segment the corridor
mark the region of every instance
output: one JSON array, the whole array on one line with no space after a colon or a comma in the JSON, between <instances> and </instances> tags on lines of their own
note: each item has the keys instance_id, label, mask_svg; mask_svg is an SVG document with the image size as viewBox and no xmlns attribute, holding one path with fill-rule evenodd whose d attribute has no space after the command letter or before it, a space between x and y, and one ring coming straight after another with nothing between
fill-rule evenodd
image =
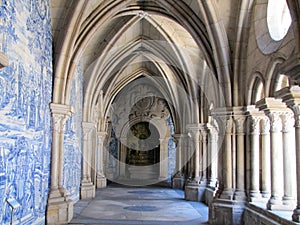
<instances>
[{"instance_id":1,"label":"corridor","mask_svg":"<svg viewBox=\"0 0 300 225\"><path fill-rule=\"evenodd\" d=\"M127 187L114 184L105 189L98 190L96 194L96 198L90 201L88 200L81 200L74 205L74 218L69 224L77 225L82 224L98 224L113 225L117 224L152 225L157 225L161 224L166 225L191 225L208 224L208 207L202 203L196 202L189 202L184 200L184 192L181 190L176 190L168 188L158 187Z\"/></svg>"}]
</instances>

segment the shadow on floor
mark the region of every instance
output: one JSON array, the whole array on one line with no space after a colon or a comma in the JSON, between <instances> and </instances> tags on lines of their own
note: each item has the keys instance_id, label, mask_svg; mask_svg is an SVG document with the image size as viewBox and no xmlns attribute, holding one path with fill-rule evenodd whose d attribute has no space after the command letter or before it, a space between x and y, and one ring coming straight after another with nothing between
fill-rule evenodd
<instances>
[{"instance_id":1,"label":"shadow on floor","mask_svg":"<svg viewBox=\"0 0 300 225\"><path fill-rule=\"evenodd\" d=\"M108 188L97 190L95 199L89 200L81 200L74 205L74 218L69 224L77 225L81 224L117 225L124 225L128 224L137 225L192 225L208 224L208 208L205 204L198 202L190 202L184 200L184 192L181 190L176 190L164 187L149 186L143 187L132 187L115 184L110 184Z\"/></svg>"}]
</instances>

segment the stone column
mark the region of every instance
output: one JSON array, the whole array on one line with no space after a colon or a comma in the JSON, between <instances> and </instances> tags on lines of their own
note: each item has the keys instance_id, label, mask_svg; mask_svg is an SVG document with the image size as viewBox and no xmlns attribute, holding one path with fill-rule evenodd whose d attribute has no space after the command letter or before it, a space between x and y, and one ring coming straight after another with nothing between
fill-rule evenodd
<instances>
[{"instance_id":1,"label":"stone column","mask_svg":"<svg viewBox=\"0 0 300 225\"><path fill-rule=\"evenodd\" d=\"M236 152L236 189L234 195L234 199L237 200L245 200L246 197L245 192L245 155L244 150L245 152L244 146L244 142L245 130L244 125L246 117L243 115L235 115L234 118L236 125L236 135L237 139Z\"/></svg>"},{"instance_id":2,"label":"stone column","mask_svg":"<svg viewBox=\"0 0 300 225\"><path fill-rule=\"evenodd\" d=\"M106 187L107 181L105 176L103 167L104 165L104 142L107 135L107 133L105 132L97 132L97 141L98 139L97 148L97 163L96 182L96 187L98 188L102 188Z\"/></svg>"},{"instance_id":3,"label":"stone column","mask_svg":"<svg viewBox=\"0 0 300 225\"><path fill-rule=\"evenodd\" d=\"M82 160L83 168L82 174L81 189L81 197L82 199L93 198L95 197L95 187L91 180L91 173L92 155L92 151L91 142L92 144L91 135L92 131L94 131L96 127L94 123L87 122L83 122L82 124L83 130L83 156Z\"/></svg>"},{"instance_id":4,"label":"stone column","mask_svg":"<svg viewBox=\"0 0 300 225\"><path fill-rule=\"evenodd\" d=\"M161 138L160 141L160 175L159 180L163 181L167 179L168 177L168 138Z\"/></svg>"},{"instance_id":5,"label":"stone column","mask_svg":"<svg viewBox=\"0 0 300 225\"><path fill-rule=\"evenodd\" d=\"M292 131L294 123L293 114L292 112L286 112L281 116L283 127L282 126L283 140L283 156L284 178L284 190L283 203L287 208L291 210L294 209L295 205L294 180L296 178L295 163L295 145L292 144L295 143L295 136L291 135L294 133Z\"/></svg>"},{"instance_id":6,"label":"stone column","mask_svg":"<svg viewBox=\"0 0 300 225\"><path fill-rule=\"evenodd\" d=\"M232 176L232 138L233 120L231 116L225 120L225 145L223 157L224 157L223 163L224 169L224 176L223 178L224 188L221 195L221 198L231 200L233 196Z\"/></svg>"},{"instance_id":7,"label":"stone column","mask_svg":"<svg viewBox=\"0 0 300 225\"><path fill-rule=\"evenodd\" d=\"M200 176L202 168L201 167L200 159L201 143L201 139L200 130L203 125L199 124L188 124L187 128L191 137L191 140L193 144L191 146L193 152L194 150L193 161L194 165L193 170L193 175L192 179L187 181L185 187L185 198L186 200L195 201L203 201L204 199L204 194L206 186L204 185L200 185L201 176Z\"/></svg>"},{"instance_id":8,"label":"stone column","mask_svg":"<svg viewBox=\"0 0 300 225\"><path fill-rule=\"evenodd\" d=\"M208 151L209 155L210 171L208 181L209 179L209 187L213 188L214 189L216 188L218 175L218 134L216 128L210 125L211 126L208 126L209 131L209 135L208 142L209 140Z\"/></svg>"},{"instance_id":9,"label":"stone column","mask_svg":"<svg viewBox=\"0 0 300 225\"><path fill-rule=\"evenodd\" d=\"M270 120L271 130L270 128L271 136L271 197L267 204L267 208L271 210L282 209L283 184L283 163L282 140L282 132L281 134L282 126L282 122L280 116L285 109L286 109L284 105L280 100L272 98L266 98L257 102L257 106L258 106L260 110L263 110Z\"/></svg>"},{"instance_id":10,"label":"stone column","mask_svg":"<svg viewBox=\"0 0 300 225\"><path fill-rule=\"evenodd\" d=\"M276 97L280 97L286 104L287 106L293 110L295 118L295 130L296 152L296 160L297 190L297 205L295 209L294 210L292 217L293 221L298 222L299 224L300 220L300 87L298 86L292 86L283 89L274 94ZM299 69L295 70L295 74L299 74Z\"/></svg>"},{"instance_id":11,"label":"stone column","mask_svg":"<svg viewBox=\"0 0 300 225\"><path fill-rule=\"evenodd\" d=\"M259 188L259 184L260 178L259 180L260 172L260 167L259 169L260 163L260 142L259 138L260 130L260 123L261 117L257 116L251 115L251 128L250 133L251 137L251 141L250 162L250 172L251 176L250 181L250 201L255 201L261 197Z\"/></svg>"},{"instance_id":12,"label":"stone column","mask_svg":"<svg viewBox=\"0 0 300 225\"><path fill-rule=\"evenodd\" d=\"M202 173L201 183L206 184L207 184L208 174L208 168L209 164L208 159L208 145L207 141L208 131L206 125L202 125L202 127L200 131L201 135L202 147L202 155L201 159L202 163L202 168L199 169L203 172Z\"/></svg>"},{"instance_id":13,"label":"stone column","mask_svg":"<svg viewBox=\"0 0 300 225\"><path fill-rule=\"evenodd\" d=\"M52 103L51 102L50 106L52 117L52 140L51 163L51 172L50 183L51 183L48 201L47 210L47 224L53 224L68 223L72 219L73 215L73 202L69 198L63 186L63 173L64 151L64 136L65 126L67 119L72 115L72 111L71 106Z\"/></svg>"},{"instance_id":14,"label":"stone column","mask_svg":"<svg viewBox=\"0 0 300 225\"><path fill-rule=\"evenodd\" d=\"M261 135L261 185L261 191L262 197L268 199L270 198L271 188L271 162L270 147L271 149L270 140L270 122L267 116L263 116L261 122L262 120Z\"/></svg>"},{"instance_id":15,"label":"stone column","mask_svg":"<svg viewBox=\"0 0 300 225\"><path fill-rule=\"evenodd\" d=\"M183 168L183 154L182 152L183 144L185 136L181 134L174 134L173 137L176 144L176 171L177 171L172 180L172 187L176 189L182 189L184 186L184 178L182 170Z\"/></svg>"},{"instance_id":16,"label":"stone column","mask_svg":"<svg viewBox=\"0 0 300 225\"><path fill-rule=\"evenodd\" d=\"M193 179L198 182L200 181L200 146L201 142L200 135L200 128L197 124L193 124L188 126L188 129L191 136L192 145L190 145L192 151L194 151L193 158L193 165L194 163L193 172Z\"/></svg>"}]
</instances>

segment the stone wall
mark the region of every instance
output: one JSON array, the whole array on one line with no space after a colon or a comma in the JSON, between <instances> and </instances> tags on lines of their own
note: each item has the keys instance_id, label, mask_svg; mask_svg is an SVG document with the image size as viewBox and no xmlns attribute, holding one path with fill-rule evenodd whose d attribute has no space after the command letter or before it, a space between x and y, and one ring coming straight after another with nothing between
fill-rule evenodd
<instances>
[{"instance_id":1,"label":"stone wall","mask_svg":"<svg viewBox=\"0 0 300 225\"><path fill-rule=\"evenodd\" d=\"M64 145L64 152L65 150L64 159L63 183L71 199L75 202L79 200L81 173L82 146L82 108L83 100L82 77L82 72L79 66L78 68L72 82L70 105L74 108L74 113L66 123L66 127Z\"/></svg>"},{"instance_id":2,"label":"stone wall","mask_svg":"<svg viewBox=\"0 0 300 225\"><path fill-rule=\"evenodd\" d=\"M11 209L7 202L16 200L20 206L14 211L13 220L19 224L44 224L46 206L48 194L50 167L51 137L51 119L49 107L52 94L52 43L49 4L49 0L31 0L27 1L17 0L1 0L0 5L0 49L9 59L9 66L0 70L0 196L0 224L11 224Z\"/></svg>"}]
</instances>

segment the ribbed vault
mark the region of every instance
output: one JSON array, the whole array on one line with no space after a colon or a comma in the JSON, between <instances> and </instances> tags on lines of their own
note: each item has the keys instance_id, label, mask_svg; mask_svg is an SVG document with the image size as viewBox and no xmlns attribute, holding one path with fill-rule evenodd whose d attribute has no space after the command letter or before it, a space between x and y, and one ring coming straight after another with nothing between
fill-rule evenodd
<instances>
[{"instance_id":1,"label":"ribbed vault","mask_svg":"<svg viewBox=\"0 0 300 225\"><path fill-rule=\"evenodd\" d=\"M219 88L218 84L228 83L225 72L222 78L217 72L221 60L214 60L213 48L215 44L211 43L210 34L206 27L208 20L207 15L211 15L211 12L206 12L204 7L198 4L198 1L175 1L171 0L161 1L144 0L112 1L82 1L76 4L72 3L67 11L74 13L70 16L60 14L54 10L52 14L53 20L53 30L55 38L60 38L59 26L70 27L67 34L64 34L64 41L56 45L55 50L61 56L55 60L55 73L54 102L68 104L72 79L76 67L80 67L84 74L83 82L84 92L84 121L90 121L107 120L110 106L114 98L125 86L139 77L149 77L163 95L169 106L177 131L183 130L186 124L198 122L204 118L203 114L207 113L203 109L213 102L216 105L220 105L220 96L224 87ZM52 7L66 7L62 3L58 4L53 0Z\"/></svg>"}]
</instances>

